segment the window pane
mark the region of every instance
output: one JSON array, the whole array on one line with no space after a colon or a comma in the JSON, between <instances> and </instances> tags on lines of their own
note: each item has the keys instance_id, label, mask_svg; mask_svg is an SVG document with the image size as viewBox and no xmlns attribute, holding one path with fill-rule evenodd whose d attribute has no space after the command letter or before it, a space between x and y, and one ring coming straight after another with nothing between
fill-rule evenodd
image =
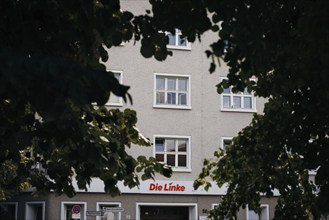
<instances>
[{"instance_id":1,"label":"window pane","mask_svg":"<svg viewBox=\"0 0 329 220\"><path fill-rule=\"evenodd\" d=\"M187 41L186 37L182 38L179 34L178 36L178 45L181 46L187 46Z\"/></svg>"},{"instance_id":2,"label":"window pane","mask_svg":"<svg viewBox=\"0 0 329 220\"><path fill-rule=\"evenodd\" d=\"M167 93L167 104L176 104L176 93Z\"/></svg>"},{"instance_id":3,"label":"window pane","mask_svg":"<svg viewBox=\"0 0 329 220\"><path fill-rule=\"evenodd\" d=\"M259 217L257 213L252 210L249 210L248 214L249 220L259 220Z\"/></svg>"},{"instance_id":4,"label":"window pane","mask_svg":"<svg viewBox=\"0 0 329 220\"><path fill-rule=\"evenodd\" d=\"M114 76L120 83L121 79L120 80L121 76L120 78L121 75L122 74L118 72L114 72Z\"/></svg>"},{"instance_id":5,"label":"window pane","mask_svg":"<svg viewBox=\"0 0 329 220\"><path fill-rule=\"evenodd\" d=\"M155 145L155 157L157 161L166 163L167 164L174 167L179 167L183 168L188 166L189 162L188 163L189 157L187 153L189 151L188 147L188 139L184 138L157 138L156 137L154 147Z\"/></svg>"},{"instance_id":6,"label":"window pane","mask_svg":"<svg viewBox=\"0 0 329 220\"><path fill-rule=\"evenodd\" d=\"M156 160L160 162L164 162L164 155L162 154L156 154L155 156Z\"/></svg>"},{"instance_id":7,"label":"window pane","mask_svg":"<svg viewBox=\"0 0 329 220\"><path fill-rule=\"evenodd\" d=\"M106 209L107 208L118 207L118 205L114 205L115 204L111 205L100 205L100 210L101 210L105 209L103 212L103 214L102 219L111 220L113 220L118 219L119 215L119 213L117 212L105 211Z\"/></svg>"},{"instance_id":8,"label":"window pane","mask_svg":"<svg viewBox=\"0 0 329 220\"><path fill-rule=\"evenodd\" d=\"M267 207L260 207L262 208L261 215L261 220L264 220L262 219L267 220L269 219L268 214L268 212Z\"/></svg>"},{"instance_id":9,"label":"window pane","mask_svg":"<svg viewBox=\"0 0 329 220\"><path fill-rule=\"evenodd\" d=\"M107 102L112 103L120 103L120 97L117 96L112 93L110 93L109 101Z\"/></svg>"},{"instance_id":10,"label":"window pane","mask_svg":"<svg viewBox=\"0 0 329 220\"><path fill-rule=\"evenodd\" d=\"M223 142L223 149L225 150L232 142L232 140L228 139L224 139Z\"/></svg>"},{"instance_id":11,"label":"window pane","mask_svg":"<svg viewBox=\"0 0 329 220\"><path fill-rule=\"evenodd\" d=\"M169 41L169 45L171 45L175 46L176 44L176 36L170 33L169 35L168 33Z\"/></svg>"},{"instance_id":12,"label":"window pane","mask_svg":"<svg viewBox=\"0 0 329 220\"><path fill-rule=\"evenodd\" d=\"M181 91L187 91L187 79L178 79L178 90Z\"/></svg>"},{"instance_id":13,"label":"window pane","mask_svg":"<svg viewBox=\"0 0 329 220\"><path fill-rule=\"evenodd\" d=\"M187 159L186 155L178 155L178 166L181 167L186 167L187 165Z\"/></svg>"},{"instance_id":14,"label":"window pane","mask_svg":"<svg viewBox=\"0 0 329 220\"><path fill-rule=\"evenodd\" d=\"M252 107L252 98L250 97L244 97L244 108L249 109L253 108Z\"/></svg>"},{"instance_id":15,"label":"window pane","mask_svg":"<svg viewBox=\"0 0 329 220\"><path fill-rule=\"evenodd\" d=\"M186 152L187 150L187 141L185 140L179 140L177 141L178 143L178 152Z\"/></svg>"},{"instance_id":16,"label":"window pane","mask_svg":"<svg viewBox=\"0 0 329 220\"><path fill-rule=\"evenodd\" d=\"M167 152L175 152L175 140L171 139L166 139L166 144L167 150L166 148Z\"/></svg>"},{"instance_id":17,"label":"window pane","mask_svg":"<svg viewBox=\"0 0 329 220\"><path fill-rule=\"evenodd\" d=\"M73 210L74 206L78 205L79 206L80 206L82 214L84 211L84 205L80 204L75 204L77 205L71 204L65 204L65 217L66 215L65 220L69 220L80 219L78 218L79 214L74 213Z\"/></svg>"},{"instance_id":18,"label":"window pane","mask_svg":"<svg viewBox=\"0 0 329 220\"><path fill-rule=\"evenodd\" d=\"M73 211L72 212L73 205L65 205L66 211L66 218L64 219L69 220L71 220L72 219Z\"/></svg>"},{"instance_id":19,"label":"window pane","mask_svg":"<svg viewBox=\"0 0 329 220\"><path fill-rule=\"evenodd\" d=\"M187 105L187 95L184 93L179 93L178 96L178 104L183 105Z\"/></svg>"},{"instance_id":20,"label":"window pane","mask_svg":"<svg viewBox=\"0 0 329 220\"><path fill-rule=\"evenodd\" d=\"M164 90L165 88L165 78L163 78L157 77L156 80L156 89L159 90Z\"/></svg>"},{"instance_id":21,"label":"window pane","mask_svg":"<svg viewBox=\"0 0 329 220\"><path fill-rule=\"evenodd\" d=\"M168 90L172 90L175 91L176 89L176 79L170 78L167 79L167 85L168 83L167 88Z\"/></svg>"},{"instance_id":22,"label":"window pane","mask_svg":"<svg viewBox=\"0 0 329 220\"><path fill-rule=\"evenodd\" d=\"M158 152L164 152L164 139L160 138L157 138L155 141L155 151Z\"/></svg>"},{"instance_id":23,"label":"window pane","mask_svg":"<svg viewBox=\"0 0 329 220\"><path fill-rule=\"evenodd\" d=\"M156 104L175 105L183 105L187 106L189 103L188 104L189 99L188 88L188 78L184 77L168 77L162 76L164 77L156 77L155 81L156 85L156 89L155 93L156 97L155 96L156 100L155 99Z\"/></svg>"},{"instance_id":24,"label":"window pane","mask_svg":"<svg viewBox=\"0 0 329 220\"><path fill-rule=\"evenodd\" d=\"M223 96L223 107L226 108L231 108L230 97L231 96Z\"/></svg>"},{"instance_id":25,"label":"window pane","mask_svg":"<svg viewBox=\"0 0 329 220\"><path fill-rule=\"evenodd\" d=\"M165 93L163 92L156 92L156 103L159 104L164 104L165 102Z\"/></svg>"},{"instance_id":26,"label":"window pane","mask_svg":"<svg viewBox=\"0 0 329 220\"><path fill-rule=\"evenodd\" d=\"M16 210L16 206L13 204L1 204L0 207L0 219L16 219L16 214L15 216Z\"/></svg>"},{"instance_id":27,"label":"window pane","mask_svg":"<svg viewBox=\"0 0 329 220\"><path fill-rule=\"evenodd\" d=\"M243 94L250 95L251 95L248 91L247 87L246 89L245 87Z\"/></svg>"},{"instance_id":28,"label":"window pane","mask_svg":"<svg viewBox=\"0 0 329 220\"><path fill-rule=\"evenodd\" d=\"M233 96L233 108L241 108L241 97L237 96Z\"/></svg>"},{"instance_id":29,"label":"window pane","mask_svg":"<svg viewBox=\"0 0 329 220\"><path fill-rule=\"evenodd\" d=\"M248 210L248 216L250 220L267 220L269 219L267 207L266 206L262 206L264 207L261 207L261 212L259 216L256 212L255 212L252 210Z\"/></svg>"},{"instance_id":30,"label":"window pane","mask_svg":"<svg viewBox=\"0 0 329 220\"><path fill-rule=\"evenodd\" d=\"M167 155L167 164L171 166L175 166L175 155Z\"/></svg>"},{"instance_id":31,"label":"window pane","mask_svg":"<svg viewBox=\"0 0 329 220\"><path fill-rule=\"evenodd\" d=\"M29 214L26 219L31 220L43 220L43 205L39 203L30 204L32 203L28 204L26 204L26 208L25 212ZM0 219L2 219L1 216L2 216L0 211ZM9 219L11 219L10 217Z\"/></svg>"},{"instance_id":32,"label":"window pane","mask_svg":"<svg viewBox=\"0 0 329 220\"><path fill-rule=\"evenodd\" d=\"M223 93L226 94L230 94L230 88L227 88L223 90Z\"/></svg>"}]
</instances>

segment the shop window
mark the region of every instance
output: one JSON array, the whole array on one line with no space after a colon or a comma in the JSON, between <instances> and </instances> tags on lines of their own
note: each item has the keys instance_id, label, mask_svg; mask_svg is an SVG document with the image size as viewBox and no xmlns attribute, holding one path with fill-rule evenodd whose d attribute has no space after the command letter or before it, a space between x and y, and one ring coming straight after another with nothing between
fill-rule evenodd
<instances>
[{"instance_id":1,"label":"shop window","mask_svg":"<svg viewBox=\"0 0 329 220\"><path fill-rule=\"evenodd\" d=\"M221 110L224 111L235 111L252 112L256 112L256 100L254 96L245 89L244 92L233 93L232 88L230 87L225 89L221 95Z\"/></svg>"},{"instance_id":2,"label":"shop window","mask_svg":"<svg viewBox=\"0 0 329 220\"><path fill-rule=\"evenodd\" d=\"M261 204L261 212L262 213L258 214L254 211L252 210L247 207L247 220L269 220L269 205L265 204Z\"/></svg>"},{"instance_id":3,"label":"shop window","mask_svg":"<svg viewBox=\"0 0 329 220\"><path fill-rule=\"evenodd\" d=\"M71 202L62 202L61 205L61 220L86 220L86 215L85 215L87 208L87 203L85 202L73 202L69 201Z\"/></svg>"},{"instance_id":4,"label":"shop window","mask_svg":"<svg viewBox=\"0 0 329 220\"><path fill-rule=\"evenodd\" d=\"M25 203L25 219L32 220L45 220L45 202L29 202Z\"/></svg>"},{"instance_id":5,"label":"shop window","mask_svg":"<svg viewBox=\"0 0 329 220\"><path fill-rule=\"evenodd\" d=\"M178 29L176 29L174 34L167 32L167 35L169 39L169 44L168 42L167 48L174 49L181 49L190 50L191 48L191 44L188 42L186 37L182 37L182 34L180 30Z\"/></svg>"},{"instance_id":6,"label":"shop window","mask_svg":"<svg viewBox=\"0 0 329 220\"><path fill-rule=\"evenodd\" d=\"M17 218L17 203L0 203L0 220L16 220Z\"/></svg>"},{"instance_id":7,"label":"shop window","mask_svg":"<svg viewBox=\"0 0 329 220\"><path fill-rule=\"evenodd\" d=\"M123 102L122 98L115 95L111 93L109 99L106 104L106 105L113 106L122 106L123 104ZM119 83L123 84L123 75L122 71L110 71L113 72L115 78L118 79Z\"/></svg>"},{"instance_id":8,"label":"shop window","mask_svg":"<svg viewBox=\"0 0 329 220\"><path fill-rule=\"evenodd\" d=\"M175 75L163 74L155 74L155 82L154 107L171 108L190 108L190 77L188 76Z\"/></svg>"},{"instance_id":9,"label":"shop window","mask_svg":"<svg viewBox=\"0 0 329 220\"><path fill-rule=\"evenodd\" d=\"M154 142L154 147L155 157L157 161L165 163L169 165L173 168L173 171L190 171L190 137L172 136L156 136Z\"/></svg>"},{"instance_id":10,"label":"shop window","mask_svg":"<svg viewBox=\"0 0 329 220\"><path fill-rule=\"evenodd\" d=\"M98 220L121 220L121 212L118 211L114 211L108 210L115 207L121 207L121 205L120 203L102 202L97 202L97 211L102 211L103 216L99 216L95 219Z\"/></svg>"}]
</instances>

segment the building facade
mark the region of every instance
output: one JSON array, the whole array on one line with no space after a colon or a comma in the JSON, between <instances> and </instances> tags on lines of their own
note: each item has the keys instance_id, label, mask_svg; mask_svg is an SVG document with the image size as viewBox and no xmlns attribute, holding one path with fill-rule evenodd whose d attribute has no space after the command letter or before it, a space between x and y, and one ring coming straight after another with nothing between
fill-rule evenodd
<instances>
[{"instance_id":1,"label":"building facade","mask_svg":"<svg viewBox=\"0 0 329 220\"><path fill-rule=\"evenodd\" d=\"M80 192L73 198L49 194L40 198L32 198L29 193L24 193L10 202L0 204L1 209L11 213L18 219L38 220L45 219L60 219L65 220L74 219L89 220L93 219L140 220L202 220L207 219L207 212L219 203L221 197L225 195L225 187L220 188L213 186L208 192L201 189L193 190L193 182L201 171L204 158L213 158L213 152L228 145L232 137L236 135L240 130L251 122L253 113L263 111L264 100L258 99L248 92L233 94L228 88L220 96L216 91L216 85L228 74L228 69L223 62L212 75L208 72L210 61L206 57L205 52L214 38L211 33L205 34L200 42L190 43L180 37L179 29L176 34L169 36L170 41L168 46L173 52L173 56L167 58L166 62L159 62L154 59L146 59L141 56L138 43L128 42L109 51L109 61L105 64L108 70L114 72L116 77L124 84L131 86L130 93L133 97L134 104L124 103L121 98L111 96L107 105L111 108L130 108L136 110L138 115L138 127L142 134L150 139L153 145L147 148L133 147L130 152L136 156L140 155L151 156L172 166L174 175L170 179L157 175L155 181L143 181L139 189L129 189L121 186L122 195L114 198L104 193L102 182L95 180L92 184L88 192ZM241 209L237 218L243 220L262 219L273 219L276 198L262 198L261 202L263 211L260 217L251 210ZM148 7L148 1L128 1L122 0L122 8L141 15Z\"/></svg>"}]
</instances>

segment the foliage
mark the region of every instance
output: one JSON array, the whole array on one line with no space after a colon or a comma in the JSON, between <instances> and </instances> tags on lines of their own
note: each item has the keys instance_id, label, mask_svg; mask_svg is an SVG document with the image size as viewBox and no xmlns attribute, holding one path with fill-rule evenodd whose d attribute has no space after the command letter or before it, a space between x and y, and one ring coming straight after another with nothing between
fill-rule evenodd
<instances>
[{"instance_id":1,"label":"foliage","mask_svg":"<svg viewBox=\"0 0 329 220\"><path fill-rule=\"evenodd\" d=\"M167 30L173 32L174 28L179 28L189 41L194 41L206 31L210 30L216 33L218 38L205 53L212 60L209 71L214 72L219 60L225 61L229 68L228 79L219 83L217 89L219 93L231 86L233 91L243 91L246 87L256 95L268 99L263 115L254 115L252 123L240 132L226 152L216 152L216 161L205 160L204 168L195 184L196 188L204 184L209 187L208 176L219 186L228 183L228 192L216 210L211 213L221 219L235 217L238 210L248 204L250 208L260 212L259 203L261 195L272 196L275 189L280 193L275 212L275 219L317 219L329 213L329 183L328 176L329 164L328 137L329 119L327 112L329 100L328 54L329 48L328 18L329 2L324 0L262 1L241 1L223 0L219 1L203 0L176 1L172 0L151 0L153 15L146 15L142 17L148 25L147 32ZM314 181L310 176L309 172L316 170ZM155 40L150 44L161 49Z\"/></svg>"},{"instance_id":2,"label":"foliage","mask_svg":"<svg viewBox=\"0 0 329 220\"><path fill-rule=\"evenodd\" d=\"M48 182L57 192L70 191L70 181L66 178L73 173L68 167L73 167L77 173L80 187L87 183L90 176L101 176L102 172L92 170L87 157L85 166L79 167L81 160L74 162L66 161L79 153L78 148L86 149L88 154L111 151L105 158L109 159L116 147L104 143L105 128L113 115L120 115L119 119L132 114L93 108L91 103L105 104L110 92L126 98L128 88L119 84L111 74L106 74L99 60L107 61L107 54L103 46L110 48L130 39L141 42L141 53L145 58L153 57L161 62L172 53L165 48L168 40L163 31L173 32L178 27L191 43L210 30L217 34L218 38L205 53L211 59L210 72L216 71L217 61L221 59L229 66L228 80L218 83L218 92L232 85L235 91L241 91L246 87L257 95L268 99L263 115L255 115L251 124L240 132L226 152L216 153L217 161L211 162L207 160L196 185L207 183L206 179L209 175L218 185L229 184L228 192L214 213L220 217L234 217L239 208L248 205L257 211L260 195L270 196L275 188L280 194L275 214L275 219L305 219L316 218L329 212L328 149L328 66L328 2L324 0L261 1L237 0L189 0L185 1L167 0L150 0L152 11L147 11L145 15L135 16L131 12L121 11L118 0L70 1L6 0L1 2L0 11L3 18L0 22L0 57L3 65L0 71L1 149L0 157L2 166L20 174L11 176L6 168L0 171L9 181L19 177L19 184L27 175L21 177L21 162L19 152L32 145L48 173L48 160L53 170L64 167L65 175L49 170L53 179L59 179L59 184ZM121 143L115 146L123 146L129 142L144 143L136 136L125 135L108 138L109 143ZM114 132L117 128L132 132L135 128L132 122L124 129L114 122L108 129ZM157 167L155 161L140 158L140 171L148 165ZM103 177L110 189L115 189L116 178ZM309 170L317 170L314 182L309 181ZM128 176L128 184L137 182L133 174ZM152 177L153 171L149 170L144 178ZM121 155L135 165L128 155ZM94 157L92 164L103 157ZM42 182L27 180L37 185ZM55 149L63 149L64 155ZM59 154L57 159L51 154ZM256 82L249 79L256 78Z\"/></svg>"},{"instance_id":3,"label":"foliage","mask_svg":"<svg viewBox=\"0 0 329 220\"><path fill-rule=\"evenodd\" d=\"M130 188L139 185L138 172L142 172L144 179L153 178L155 171L170 177L170 169L156 162L154 158L134 158L125 151L132 144L144 146L150 145L135 127L137 121L135 112L128 109L122 112L118 110L109 110L103 107L94 107L104 105L111 94L131 99L128 93L129 86L120 85L112 73L106 71L100 60L107 61L107 53L103 46L110 48L132 38L133 33L132 14L120 10L119 1L75 1L5 0L0 2L0 12L2 17L0 21L0 59L2 66L0 73L0 175L0 200L8 198L14 193L31 185L41 192L52 190L58 193L64 193L72 197L75 193L72 182L74 176L80 189L86 189L92 177L99 177L105 184L105 191L113 195L119 194L116 182L121 181Z\"/></svg>"},{"instance_id":4,"label":"foliage","mask_svg":"<svg viewBox=\"0 0 329 220\"><path fill-rule=\"evenodd\" d=\"M240 132L227 152L217 153L217 162L206 161L206 166L196 182L196 186L205 182L205 177L210 176L220 187L225 183L229 184L228 192L219 206L213 213L220 217L234 217L239 209L247 205L257 211L261 195L272 196L274 188L278 190L280 194L275 213L275 219L317 219L329 213L328 148L328 134L329 118L327 113L328 107L328 44L328 2L320 0L316 1L204 1L205 6L212 15L213 24L219 22L221 27L218 31L219 40L211 45L211 50L206 52L209 57L221 57L230 68L227 80L218 84L218 92L222 92L224 88L231 86L237 91L242 91L246 87L257 95L268 99L263 115L255 115L251 124ZM314 180L310 179L309 171L317 170ZM214 71L214 62L209 70ZM253 77L257 79L256 83L250 80Z\"/></svg>"}]
</instances>

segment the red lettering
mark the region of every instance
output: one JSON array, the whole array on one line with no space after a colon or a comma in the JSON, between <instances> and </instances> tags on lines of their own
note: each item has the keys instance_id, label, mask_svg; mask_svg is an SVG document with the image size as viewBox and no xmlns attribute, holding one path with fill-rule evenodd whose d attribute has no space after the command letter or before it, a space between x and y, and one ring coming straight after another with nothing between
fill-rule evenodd
<instances>
[{"instance_id":1,"label":"red lettering","mask_svg":"<svg viewBox=\"0 0 329 220\"><path fill-rule=\"evenodd\" d=\"M151 182L149 189L151 191L162 191L163 187L164 186L162 186L157 183L156 184L152 183Z\"/></svg>"},{"instance_id":2,"label":"red lettering","mask_svg":"<svg viewBox=\"0 0 329 220\"><path fill-rule=\"evenodd\" d=\"M185 191L186 187L178 184L174 185L173 184L173 183L166 184L162 185L157 184L159 183L153 184L155 183L150 183L149 188L150 191L176 191L181 192Z\"/></svg>"},{"instance_id":3,"label":"red lettering","mask_svg":"<svg viewBox=\"0 0 329 220\"><path fill-rule=\"evenodd\" d=\"M151 191L155 190L155 184L151 183L149 189Z\"/></svg>"}]
</instances>

